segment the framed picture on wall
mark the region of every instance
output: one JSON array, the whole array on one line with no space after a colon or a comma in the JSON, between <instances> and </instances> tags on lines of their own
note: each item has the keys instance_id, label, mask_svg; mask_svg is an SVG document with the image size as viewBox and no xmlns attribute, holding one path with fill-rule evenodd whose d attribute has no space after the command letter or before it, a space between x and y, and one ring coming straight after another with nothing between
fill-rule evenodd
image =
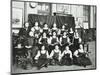
<instances>
[{"instance_id":1,"label":"framed picture on wall","mask_svg":"<svg viewBox=\"0 0 100 75\"><path fill-rule=\"evenodd\" d=\"M24 9L18 8L13 7L12 10L12 28L21 28L22 27L22 23L23 19L22 21L23 17L23 10Z\"/></svg>"},{"instance_id":2,"label":"framed picture on wall","mask_svg":"<svg viewBox=\"0 0 100 75\"><path fill-rule=\"evenodd\" d=\"M75 23L76 21L75 25L76 23L76 28L80 28L83 27L83 17L77 17Z\"/></svg>"},{"instance_id":3,"label":"framed picture on wall","mask_svg":"<svg viewBox=\"0 0 100 75\"><path fill-rule=\"evenodd\" d=\"M49 15L50 13L50 3L38 3L38 14L40 14Z\"/></svg>"},{"instance_id":4,"label":"framed picture on wall","mask_svg":"<svg viewBox=\"0 0 100 75\"><path fill-rule=\"evenodd\" d=\"M56 8L57 12L66 14L70 14L70 5L61 4L57 4L57 7Z\"/></svg>"}]
</instances>

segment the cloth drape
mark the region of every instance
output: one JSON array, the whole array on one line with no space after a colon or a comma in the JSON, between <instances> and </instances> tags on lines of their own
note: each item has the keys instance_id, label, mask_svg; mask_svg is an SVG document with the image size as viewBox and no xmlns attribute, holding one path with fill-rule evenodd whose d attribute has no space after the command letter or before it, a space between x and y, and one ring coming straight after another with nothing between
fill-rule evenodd
<instances>
[{"instance_id":1,"label":"cloth drape","mask_svg":"<svg viewBox=\"0 0 100 75\"><path fill-rule=\"evenodd\" d=\"M75 24L74 17L64 16L58 16L44 15L39 15L33 14L29 14L28 17L28 21L31 26L34 26L34 23L37 21L39 23L40 27L44 27L43 26L46 22L50 28L51 28L54 23L56 23L58 28L61 28L63 26L61 25L68 24L67 28L68 26L68 28L72 27L74 29L75 28Z\"/></svg>"}]
</instances>

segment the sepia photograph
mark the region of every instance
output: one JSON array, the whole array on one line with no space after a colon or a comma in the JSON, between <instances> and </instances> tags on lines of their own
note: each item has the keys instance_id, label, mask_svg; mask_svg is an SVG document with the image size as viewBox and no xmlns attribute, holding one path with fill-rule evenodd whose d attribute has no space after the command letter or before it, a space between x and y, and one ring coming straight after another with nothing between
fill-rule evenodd
<instances>
[{"instance_id":1,"label":"sepia photograph","mask_svg":"<svg viewBox=\"0 0 100 75\"><path fill-rule=\"evenodd\" d=\"M11 74L26 74L33 73L52 72L70 71L87 70L92 70L96 69L96 36L97 9L96 5L85 5L79 4L59 3L41 2L33 1L15 0L11 0Z\"/></svg>"}]
</instances>

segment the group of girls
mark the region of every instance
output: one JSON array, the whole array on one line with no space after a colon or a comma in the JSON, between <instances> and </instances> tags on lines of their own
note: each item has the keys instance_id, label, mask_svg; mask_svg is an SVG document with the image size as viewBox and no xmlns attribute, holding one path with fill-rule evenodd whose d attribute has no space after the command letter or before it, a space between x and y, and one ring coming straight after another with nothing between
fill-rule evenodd
<instances>
[{"instance_id":1,"label":"group of girls","mask_svg":"<svg viewBox=\"0 0 100 75\"><path fill-rule=\"evenodd\" d=\"M42 48L37 52L37 54L34 59L37 61L36 65L37 63L37 68L40 69L43 67L48 67L48 65L58 65L62 66L67 65L65 66L76 65L86 67L87 65L91 65L92 64L90 60L84 51L83 48L82 43L81 45L80 43L79 48L77 51L76 49L74 53L71 53L73 52L69 49L69 45L68 47L67 45L63 51L62 53L61 50L60 50L58 45L56 45L54 49L53 49L49 55L48 50L45 49L45 46L40 47Z\"/></svg>"},{"instance_id":2,"label":"group of girls","mask_svg":"<svg viewBox=\"0 0 100 75\"><path fill-rule=\"evenodd\" d=\"M27 23L25 24L25 28L21 30L20 29L19 35L19 39L17 44L16 47L19 48L18 46L21 45L22 49L24 47L25 51L26 49L27 54L25 54L30 62L31 59L31 63L33 63L38 67L36 68L41 69L43 67L48 67L48 65L61 65L59 66L66 65L77 65L86 67L87 65L91 65L91 62L83 48L82 41L82 40L79 36L79 34L76 28L74 32L72 28L66 28L65 24L64 26L63 24L61 28L58 28L56 24L57 23L54 23L52 28L49 28L47 24L44 24L44 26L42 28L40 27L38 22L35 22L35 26L34 24L30 29L28 29L29 25L29 23Z\"/></svg>"}]
</instances>

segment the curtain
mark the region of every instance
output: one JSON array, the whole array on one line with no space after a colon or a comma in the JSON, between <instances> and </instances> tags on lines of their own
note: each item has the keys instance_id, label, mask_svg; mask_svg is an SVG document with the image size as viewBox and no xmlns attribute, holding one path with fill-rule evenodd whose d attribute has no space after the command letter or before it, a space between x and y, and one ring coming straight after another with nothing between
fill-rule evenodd
<instances>
[{"instance_id":1,"label":"curtain","mask_svg":"<svg viewBox=\"0 0 100 75\"><path fill-rule=\"evenodd\" d=\"M67 24L68 24L68 28L72 27L74 29L75 28L75 24L74 17L62 16L55 16L45 15L41 15L29 14L28 17L28 21L30 25L30 26L34 26L34 23L37 21L39 23L40 27L44 27L43 26L46 22L50 28L51 28L54 23L56 23L58 28L61 28L62 25Z\"/></svg>"}]
</instances>

